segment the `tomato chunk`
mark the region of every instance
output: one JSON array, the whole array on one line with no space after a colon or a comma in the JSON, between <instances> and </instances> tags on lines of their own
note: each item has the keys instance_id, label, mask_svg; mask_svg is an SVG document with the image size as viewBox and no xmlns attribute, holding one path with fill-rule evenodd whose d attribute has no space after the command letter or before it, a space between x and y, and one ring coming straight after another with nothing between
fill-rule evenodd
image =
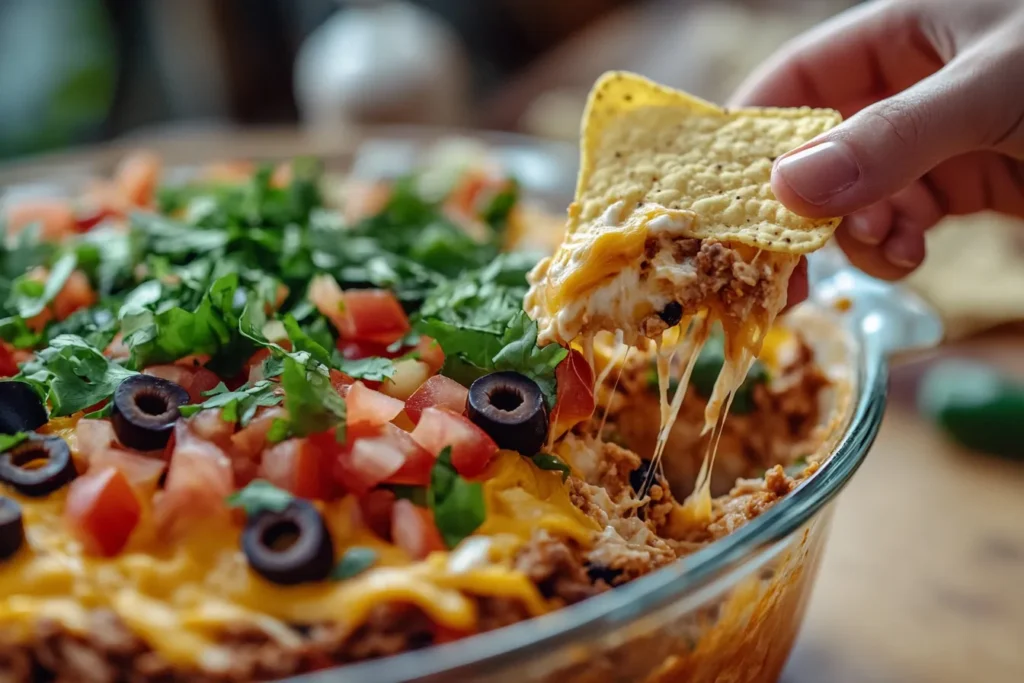
<instances>
[{"instance_id":1,"label":"tomato chunk","mask_svg":"<svg viewBox=\"0 0 1024 683\"><path fill-rule=\"evenodd\" d=\"M430 337L422 336L412 352L423 362L427 364L432 374L440 371L445 361L445 355L439 343Z\"/></svg>"},{"instance_id":2,"label":"tomato chunk","mask_svg":"<svg viewBox=\"0 0 1024 683\"><path fill-rule=\"evenodd\" d=\"M0 377L10 377L16 375L19 371L12 348L5 344L0 342Z\"/></svg>"},{"instance_id":3,"label":"tomato chunk","mask_svg":"<svg viewBox=\"0 0 1024 683\"><path fill-rule=\"evenodd\" d=\"M112 444L116 443L116 437L112 423L106 420L80 419L75 426L75 440L76 448L81 459L88 463L96 456L109 448Z\"/></svg>"},{"instance_id":4,"label":"tomato chunk","mask_svg":"<svg viewBox=\"0 0 1024 683\"><path fill-rule=\"evenodd\" d=\"M364 423L349 426L345 444L337 444L331 432L310 437L313 442L333 460L333 472L335 480L349 491L358 495L363 495L381 483L412 484L421 485L427 483L434 457L401 429L392 424L374 425Z\"/></svg>"},{"instance_id":5,"label":"tomato chunk","mask_svg":"<svg viewBox=\"0 0 1024 683\"><path fill-rule=\"evenodd\" d=\"M287 418L287 412L283 407L275 406L261 410L244 428L231 435L231 443L230 450L234 456L256 459L267 444L267 435L275 420Z\"/></svg>"},{"instance_id":6,"label":"tomato chunk","mask_svg":"<svg viewBox=\"0 0 1024 683\"><path fill-rule=\"evenodd\" d=\"M404 403L400 400L366 387L361 381L357 381L347 389L345 396L347 407L347 423L350 427L365 423L371 425L381 425L389 422L399 415L404 408Z\"/></svg>"},{"instance_id":7,"label":"tomato chunk","mask_svg":"<svg viewBox=\"0 0 1024 683\"><path fill-rule=\"evenodd\" d=\"M290 439L273 445L264 452L258 475L278 487L288 491L299 497L309 499L325 499L331 497L330 472L321 472L321 461L319 449L307 439Z\"/></svg>"},{"instance_id":8,"label":"tomato chunk","mask_svg":"<svg viewBox=\"0 0 1024 683\"><path fill-rule=\"evenodd\" d=\"M405 406L405 411L414 423L418 422L424 409L428 407L435 406L447 409L458 414L465 412L468 395L468 389L450 378L440 375L435 375L426 380L407 400Z\"/></svg>"},{"instance_id":9,"label":"tomato chunk","mask_svg":"<svg viewBox=\"0 0 1024 683\"><path fill-rule=\"evenodd\" d=\"M319 275L310 282L309 298L321 313L330 320L344 339L379 343L388 345L402 338L410 329L408 318L394 294L387 290L373 289L342 291L335 280L330 275Z\"/></svg>"},{"instance_id":10,"label":"tomato chunk","mask_svg":"<svg viewBox=\"0 0 1024 683\"><path fill-rule=\"evenodd\" d=\"M401 548L413 559L422 559L428 556L431 552L445 550L444 543L429 511L417 506L409 500L400 499L395 501L392 511L391 528L391 536L394 543Z\"/></svg>"},{"instance_id":11,"label":"tomato chunk","mask_svg":"<svg viewBox=\"0 0 1024 683\"><path fill-rule=\"evenodd\" d=\"M192 433L185 421L179 419L173 435L174 443L164 489L155 504L155 514L161 526L175 530L202 523L205 519L226 516L228 511L225 500L234 490L234 479L231 461L217 445L199 438Z\"/></svg>"},{"instance_id":12,"label":"tomato chunk","mask_svg":"<svg viewBox=\"0 0 1024 683\"><path fill-rule=\"evenodd\" d=\"M145 374L161 378L175 383L185 389L189 395L190 403L197 404L204 402L206 398L203 393L212 390L221 382L216 374L205 368L200 367L196 368L186 367L182 365L175 364L173 365L157 365L146 368L141 372Z\"/></svg>"},{"instance_id":13,"label":"tomato chunk","mask_svg":"<svg viewBox=\"0 0 1024 683\"><path fill-rule=\"evenodd\" d=\"M436 457L446 447L451 447L451 463L462 476L473 477L482 473L498 450L498 446L490 436L466 417L442 408L432 406L423 409L418 424L410 436Z\"/></svg>"},{"instance_id":14,"label":"tomato chunk","mask_svg":"<svg viewBox=\"0 0 1024 683\"><path fill-rule=\"evenodd\" d=\"M359 498L359 510L362 523L384 540L391 540L391 521L393 507L396 501L396 496L392 491L384 489L376 489Z\"/></svg>"},{"instance_id":15,"label":"tomato chunk","mask_svg":"<svg viewBox=\"0 0 1024 683\"><path fill-rule=\"evenodd\" d=\"M159 482L168 464L161 458L142 455L117 448L107 448L91 456L87 472L91 473L113 468L121 472L133 487L141 493L151 495L156 491Z\"/></svg>"},{"instance_id":16,"label":"tomato chunk","mask_svg":"<svg viewBox=\"0 0 1024 683\"><path fill-rule=\"evenodd\" d=\"M106 467L98 471L89 473L75 480L69 488L65 506L65 518L70 528L89 553L109 557L117 554L123 549L141 517L142 507L137 495L125 474L115 467Z\"/></svg>"},{"instance_id":17,"label":"tomato chunk","mask_svg":"<svg viewBox=\"0 0 1024 683\"><path fill-rule=\"evenodd\" d=\"M556 368L557 393L555 407L552 413L551 424L554 439L592 415L595 408L594 383L594 375L593 370L582 353L575 349L571 349L568 355Z\"/></svg>"}]
</instances>

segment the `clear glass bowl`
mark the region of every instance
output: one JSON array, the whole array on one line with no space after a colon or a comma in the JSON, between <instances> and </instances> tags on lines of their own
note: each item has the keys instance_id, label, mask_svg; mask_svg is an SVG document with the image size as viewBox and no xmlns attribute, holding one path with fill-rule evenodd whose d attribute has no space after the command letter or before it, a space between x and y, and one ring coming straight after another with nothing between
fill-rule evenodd
<instances>
[{"instance_id":1,"label":"clear glass bowl","mask_svg":"<svg viewBox=\"0 0 1024 683\"><path fill-rule=\"evenodd\" d=\"M941 341L942 327L934 313L913 294L867 277L851 268L838 250L826 249L810 258L813 300L791 315L791 323L805 330L824 366L845 373L847 393L831 397L838 420L832 424L823 467L785 499L732 534L669 567L568 608L512 626L450 644L292 678L291 683L482 681L490 683L660 683L668 681L750 683L773 683L779 677L797 635L811 593L831 523L833 501L864 460L878 432L885 407L888 357L896 353L929 347Z\"/></svg>"},{"instance_id":2,"label":"clear glass bowl","mask_svg":"<svg viewBox=\"0 0 1024 683\"><path fill-rule=\"evenodd\" d=\"M725 538L653 574L557 612L457 642L293 678L291 683L399 683L447 681L586 683L659 683L667 681L753 683L777 681L800 627L830 526L833 501L865 458L879 428L885 404L888 359L892 354L935 345L942 337L941 326L932 312L912 294L865 276L850 268L837 250L825 249L810 258L813 299L788 317L806 333L824 367L843 376L846 390L830 397L833 416L822 468L781 502ZM411 168L431 142L448 132L403 128L379 131L357 152L350 144L324 145L304 138L230 141L207 145L151 144L173 164L189 164L231 158L277 159L298 154L319 154L363 176L387 176ZM473 135L491 147L533 198L559 211L569 202L575 175L575 151L564 145L551 145L512 135ZM108 171L121 150L105 150L95 156L78 154L0 168L0 187L5 186L1 202L23 194L64 193L83 178Z\"/></svg>"}]
</instances>

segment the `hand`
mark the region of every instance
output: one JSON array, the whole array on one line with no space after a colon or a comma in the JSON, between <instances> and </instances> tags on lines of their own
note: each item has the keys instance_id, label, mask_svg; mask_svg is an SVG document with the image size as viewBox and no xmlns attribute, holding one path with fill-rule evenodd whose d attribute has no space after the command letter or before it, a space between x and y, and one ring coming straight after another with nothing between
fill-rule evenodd
<instances>
[{"instance_id":1,"label":"hand","mask_svg":"<svg viewBox=\"0 0 1024 683\"><path fill-rule=\"evenodd\" d=\"M841 125L776 160L771 183L776 196L795 213L810 217L845 216L835 236L852 263L875 277L898 280L919 266L925 257L924 232L946 215L971 213L989 209L1024 217L1024 3L1019 0L877 0L843 13L790 43L747 80L734 97L734 105L832 107L847 117ZM790 287L790 304L807 297L806 269L795 273Z\"/></svg>"}]
</instances>

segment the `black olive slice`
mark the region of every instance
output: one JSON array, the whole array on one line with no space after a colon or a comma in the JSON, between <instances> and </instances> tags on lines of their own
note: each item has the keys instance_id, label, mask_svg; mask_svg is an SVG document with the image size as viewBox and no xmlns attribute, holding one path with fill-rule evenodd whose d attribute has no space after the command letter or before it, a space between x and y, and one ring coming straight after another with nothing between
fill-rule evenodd
<instances>
[{"instance_id":1,"label":"black olive slice","mask_svg":"<svg viewBox=\"0 0 1024 683\"><path fill-rule=\"evenodd\" d=\"M634 491L638 492L642 489L644 481L649 475L651 464L651 460L643 459L640 466L636 469L630 472L629 477L630 484Z\"/></svg>"},{"instance_id":2,"label":"black olive slice","mask_svg":"<svg viewBox=\"0 0 1024 683\"><path fill-rule=\"evenodd\" d=\"M4 561L14 556L24 543L24 531L22 514L20 506L14 501L4 496L0 496L0 561Z\"/></svg>"},{"instance_id":3,"label":"black olive slice","mask_svg":"<svg viewBox=\"0 0 1024 683\"><path fill-rule=\"evenodd\" d=\"M188 392L179 385L160 378L140 374L124 379L114 392L111 420L118 438L122 444L143 451L159 449L167 444L175 422L180 416L180 406L187 404L189 400Z\"/></svg>"},{"instance_id":4,"label":"black olive slice","mask_svg":"<svg viewBox=\"0 0 1024 683\"><path fill-rule=\"evenodd\" d=\"M0 481L8 484L26 496L41 497L59 489L74 479L78 475L68 445L61 437L33 435L30 438L8 451L0 455Z\"/></svg>"},{"instance_id":5,"label":"black olive slice","mask_svg":"<svg viewBox=\"0 0 1024 683\"><path fill-rule=\"evenodd\" d=\"M48 419L47 412L42 400L34 389L26 383L18 381L0 381L0 434L14 434L20 432L34 431L46 423Z\"/></svg>"},{"instance_id":6,"label":"black olive slice","mask_svg":"<svg viewBox=\"0 0 1024 683\"><path fill-rule=\"evenodd\" d=\"M677 325L681 321L683 312L682 305L678 302L673 301L667 304L658 314L661 319L670 327Z\"/></svg>"},{"instance_id":7,"label":"black olive slice","mask_svg":"<svg viewBox=\"0 0 1024 683\"><path fill-rule=\"evenodd\" d=\"M270 582L282 585L292 585L323 580L329 576L334 566L334 552L333 541L322 517L314 505L304 500L294 500L281 512L265 511L249 518L241 538L242 549L251 568Z\"/></svg>"},{"instance_id":8,"label":"black olive slice","mask_svg":"<svg viewBox=\"0 0 1024 683\"><path fill-rule=\"evenodd\" d=\"M615 585L615 581L619 579L623 573L623 569L615 569L599 564L587 563L586 568L588 577L593 584L602 581L609 586Z\"/></svg>"},{"instance_id":9,"label":"black olive slice","mask_svg":"<svg viewBox=\"0 0 1024 683\"><path fill-rule=\"evenodd\" d=\"M505 371L489 374L474 381L470 387L468 400L467 415L476 424L491 436L500 448L517 451L524 456L532 457L543 449L548 431L548 416L543 394L539 386L531 379L517 372Z\"/></svg>"}]
</instances>

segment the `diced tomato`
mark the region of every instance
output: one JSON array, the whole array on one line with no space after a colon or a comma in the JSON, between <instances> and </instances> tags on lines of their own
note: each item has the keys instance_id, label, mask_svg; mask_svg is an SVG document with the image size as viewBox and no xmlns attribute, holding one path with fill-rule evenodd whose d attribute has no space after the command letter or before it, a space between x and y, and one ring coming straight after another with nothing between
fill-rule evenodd
<instances>
[{"instance_id":1,"label":"diced tomato","mask_svg":"<svg viewBox=\"0 0 1024 683\"><path fill-rule=\"evenodd\" d=\"M430 337L422 336L412 352L430 368L431 373L437 373L443 367L445 360L445 355L439 343Z\"/></svg>"},{"instance_id":2,"label":"diced tomato","mask_svg":"<svg viewBox=\"0 0 1024 683\"><path fill-rule=\"evenodd\" d=\"M107 467L78 478L69 486L64 513L68 525L89 553L109 557L117 554L123 549L141 517L142 507L136 492L123 472L115 467Z\"/></svg>"},{"instance_id":3,"label":"diced tomato","mask_svg":"<svg viewBox=\"0 0 1024 683\"><path fill-rule=\"evenodd\" d=\"M202 520L227 515L225 499L234 489L232 463L223 451L213 443L196 437L190 430L186 421L180 419L175 427L173 450L163 492L155 503L155 515L163 528L178 530L186 525L198 523Z\"/></svg>"},{"instance_id":4,"label":"diced tomato","mask_svg":"<svg viewBox=\"0 0 1024 683\"><path fill-rule=\"evenodd\" d=\"M266 444L267 434L276 419L284 419L287 415L287 411L283 407L276 406L264 409L260 412L245 426L231 436L231 452L237 456L256 460Z\"/></svg>"},{"instance_id":5,"label":"diced tomato","mask_svg":"<svg viewBox=\"0 0 1024 683\"><path fill-rule=\"evenodd\" d=\"M451 446L451 463L462 476L473 477L482 473L498 450L498 446L490 436L467 418L443 408L427 407L422 412L418 423L410 436L436 457L446 447Z\"/></svg>"},{"instance_id":6,"label":"diced tomato","mask_svg":"<svg viewBox=\"0 0 1024 683\"><path fill-rule=\"evenodd\" d=\"M84 233L88 232L108 219L118 217L119 213L108 207L99 206L77 211L75 228L77 232Z\"/></svg>"},{"instance_id":7,"label":"diced tomato","mask_svg":"<svg viewBox=\"0 0 1024 683\"><path fill-rule=\"evenodd\" d=\"M222 411L218 409L202 410L189 419L189 425L192 431L198 438L213 442L221 448L226 450L230 448L235 427L234 423L223 419Z\"/></svg>"},{"instance_id":8,"label":"diced tomato","mask_svg":"<svg viewBox=\"0 0 1024 683\"><path fill-rule=\"evenodd\" d=\"M117 448L107 448L93 455L89 460L89 473L95 472L112 467L122 473L133 487L142 494L153 495L168 464L160 457L142 455Z\"/></svg>"},{"instance_id":9,"label":"diced tomato","mask_svg":"<svg viewBox=\"0 0 1024 683\"><path fill-rule=\"evenodd\" d=\"M393 542L402 549L413 559L425 559L431 552L445 550L444 543L429 511L417 506L409 500L400 499L395 501L392 512L391 535Z\"/></svg>"},{"instance_id":10,"label":"diced tomato","mask_svg":"<svg viewBox=\"0 0 1024 683\"><path fill-rule=\"evenodd\" d=\"M343 337L390 344L402 338L410 329L408 318L394 294L387 290L368 289L364 290L349 290L344 293L342 317L339 331Z\"/></svg>"},{"instance_id":11,"label":"diced tomato","mask_svg":"<svg viewBox=\"0 0 1024 683\"><path fill-rule=\"evenodd\" d=\"M75 437L76 449L81 459L87 464L91 463L92 459L99 454L109 449L116 441L116 436L112 423L106 420L80 419L75 428Z\"/></svg>"},{"instance_id":12,"label":"diced tomato","mask_svg":"<svg viewBox=\"0 0 1024 683\"><path fill-rule=\"evenodd\" d=\"M431 470L436 460L436 456L428 450L424 448L407 432L392 424L388 424L383 427L384 432L391 441L399 446L405 456L405 464L385 483L412 485L425 485L429 483Z\"/></svg>"},{"instance_id":13,"label":"diced tomato","mask_svg":"<svg viewBox=\"0 0 1024 683\"><path fill-rule=\"evenodd\" d=\"M0 342L0 377L10 377L16 375L19 371L12 348L5 344Z\"/></svg>"},{"instance_id":14,"label":"diced tomato","mask_svg":"<svg viewBox=\"0 0 1024 683\"><path fill-rule=\"evenodd\" d=\"M274 445L263 453L258 476L281 488L305 499L322 499L329 498L332 492L330 472L321 472L321 464L320 453L317 447L307 439L290 439Z\"/></svg>"},{"instance_id":15,"label":"diced tomato","mask_svg":"<svg viewBox=\"0 0 1024 683\"><path fill-rule=\"evenodd\" d=\"M367 387L361 381L357 381L349 387L345 396L347 407L347 423L349 427L364 423L372 425L381 425L389 422L401 413L404 407L404 402Z\"/></svg>"},{"instance_id":16,"label":"diced tomato","mask_svg":"<svg viewBox=\"0 0 1024 683\"><path fill-rule=\"evenodd\" d=\"M152 152L141 150L124 158L116 169L114 177L114 183L122 195L135 206L148 206L152 201L161 171L161 162L159 157Z\"/></svg>"},{"instance_id":17,"label":"diced tomato","mask_svg":"<svg viewBox=\"0 0 1024 683\"><path fill-rule=\"evenodd\" d=\"M131 354L130 348L126 344L123 339L122 333L118 331L104 352L107 357L116 360L129 358Z\"/></svg>"},{"instance_id":18,"label":"diced tomato","mask_svg":"<svg viewBox=\"0 0 1024 683\"><path fill-rule=\"evenodd\" d=\"M362 495L381 483L422 485L427 483L434 457L402 430L393 424L373 425L364 423L348 426L345 444L337 444L332 432L310 436L311 440L333 461L333 473L337 482L355 495Z\"/></svg>"},{"instance_id":19,"label":"diced tomato","mask_svg":"<svg viewBox=\"0 0 1024 683\"><path fill-rule=\"evenodd\" d=\"M8 234L16 234L29 225L38 223L40 227L40 237L45 241L60 241L63 237L73 234L76 230L76 221L74 212L71 205L67 200L50 198L23 200L9 207L6 212Z\"/></svg>"},{"instance_id":20,"label":"diced tomato","mask_svg":"<svg viewBox=\"0 0 1024 683\"><path fill-rule=\"evenodd\" d=\"M376 489L359 498L359 506L360 514L363 524L384 540L391 540L391 513L396 500L395 494L391 491L384 489Z\"/></svg>"},{"instance_id":21,"label":"diced tomato","mask_svg":"<svg viewBox=\"0 0 1024 683\"><path fill-rule=\"evenodd\" d=\"M405 463L406 456L399 444L387 438L383 431L383 426L353 425L347 436L346 443L338 448L333 470L335 480L355 495L361 495L395 475Z\"/></svg>"},{"instance_id":22,"label":"diced tomato","mask_svg":"<svg viewBox=\"0 0 1024 683\"><path fill-rule=\"evenodd\" d=\"M426 363L411 358L395 361L393 375L381 383L381 391L390 396L406 401L432 374Z\"/></svg>"},{"instance_id":23,"label":"diced tomato","mask_svg":"<svg viewBox=\"0 0 1024 683\"><path fill-rule=\"evenodd\" d=\"M57 320L64 320L77 310L94 305L97 300L97 296L83 271L74 270L70 275L61 290L53 300L52 304Z\"/></svg>"},{"instance_id":24,"label":"diced tomato","mask_svg":"<svg viewBox=\"0 0 1024 683\"><path fill-rule=\"evenodd\" d=\"M405 405L405 412L414 423L418 422L423 410L428 407L435 406L445 408L460 415L465 412L468 395L468 389L450 378L440 375L436 375L429 378L410 396Z\"/></svg>"},{"instance_id":25,"label":"diced tomato","mask_svg":"<svg viewBox=\"0 0 1024 683\"><path fill-rule=\"evenodd\" d=\"M342 291L335 280L330 275L318 275L310 282L309 297L320 312L331 321L344 339L372 342L388 345L403 337L410 329L409 321L399 302L390 291L377 289L354 290Z\"/></svg>"},{"instance_id":26,"label":"diced tomato","mask_svg":"<svg viewBox=\"0 0 1024 683\"><path fill-rule=\"evenodd\" d=\"M556 367L557 392L556 401L551 420L553 435L556 438L592 415L595 408L594 385L594 371L581 352L575 349L571 349L568 356Z\"/></svg>"},{"instance_id":27,"label":"diced tomato","mask_svg":"<svg viewBox=\"0 0 1024 683\"><path fill-rule=\"evenodd\" d=\"M214 372L202 367L194 368L176 364L174 365L158 365L145 368L142 373L161 378L175 383L182 387L189 393L190 403L196 404L204 402L206 398L203 393L211 390L220 384L220 380Z\"/></svg>"}]
</instances>

